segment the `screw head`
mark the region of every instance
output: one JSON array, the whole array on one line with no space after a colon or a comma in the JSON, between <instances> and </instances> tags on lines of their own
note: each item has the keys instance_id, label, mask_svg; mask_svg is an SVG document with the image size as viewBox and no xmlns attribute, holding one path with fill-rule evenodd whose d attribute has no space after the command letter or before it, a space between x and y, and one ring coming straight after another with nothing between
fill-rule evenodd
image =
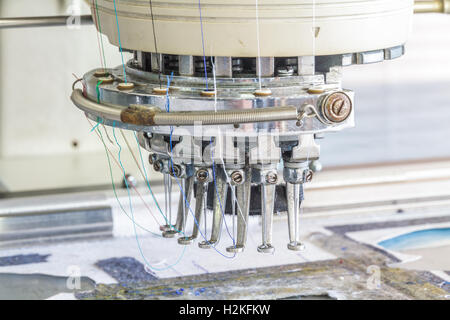
<instances>
[{"instance_id":1,"label":"screw head","mask_svg":"<svg viewBox=\"0 0 450 320\"><path fill-rule=\"evenodd\" d=\"M150 154L149 157L149 164L152 165L153 165L156 160L156 155L154 154Z\"/></svg>"},{"instance_id":2,"label":"screw head","mask_svg":"<svg viewBox=\"0 0 450 320\"><path fill-rule=\"evenodd\" d=\"M339 123L344 121L348 118L351 113L352 109L352 104L351 100L348 95L343 92L334 92L327 96L324 100L322 104L322 111L324 115L330 122Z\"/></svg>"},{"instance_id":3,"label":"screw head","mask_svg":"<svg viewBox=\"0 0 450 320\"><path fill-rule=\"evenodd\" d=\"M278 179L278 176L276 172L269 172L268 174L267 172L266 178L266 182L269 184L276 184Z\"/></svg>"},{"instance_id":4,"label":"screw head","mask_svg":"<svg viewBox=\"0 0 450 320\"><path fill-rule=\"evenodd\" d=\"M305 182L309 182L313 180L312 179L314 174L312 170L308 170L305 172L305 176L304 180Z\"/></svg>"},{"instance_id":5,"label":"screw head","mask_svg":"<svg viewBox=\"0 0 450 320\"><path fill-rule=\"evenodd\" d=\"M196 177L199 182L206 182L209 176L209 174L207 170L205 169L199 169L196 174Z\"/></svg>"},{"instance_id":6,"label":"screw head","mask_svg":"<svg viewBox=\"0 0 450 320\"><path fill-rule=\"evenodd\" d=\"M176 177L180 177L182 172L182 170L180 166L178 165L173 165L173 168L171 168L170 173L172 176Z\"/></svg>"},{"instance_id":7,"label":"screw head","mask_svg":"<svg viewBox=\"0 0 450 320\"><path fill-rule=\"evenodd\" d=\"M157 172L161 171L164 166L163 162L161 160L157 160L159 161L155 161L153 164L153 167L156 172Z\"/></svg>"},{"instance_id":8,"label":"screw head","mask_svg":"<svg viewBox=\"0 0 450 320\"><path fill-rule=\"evenodd\" d=\"M231 179L234 184L239 185L243 183L244 182L244 178L242 174L242 172L238 171L234 171L231 175Z\"/></svg>"}]
</instances>

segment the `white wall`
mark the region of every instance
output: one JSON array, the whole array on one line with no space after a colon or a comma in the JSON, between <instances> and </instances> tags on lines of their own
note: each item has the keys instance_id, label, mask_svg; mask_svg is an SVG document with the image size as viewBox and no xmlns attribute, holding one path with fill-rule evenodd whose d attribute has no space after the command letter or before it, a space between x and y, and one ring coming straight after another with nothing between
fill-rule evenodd
<instances>
[{"instance_id":1,"label":"white wall","mask_svg":"<svg viewBox=\"0 0 450 320\"><path fill-rule=\"evenodd\" d=\"M102 151L102 146L94 135L89 133L90 128L84 116L70 101L71 87L74 80L72 73L81 76L87 71L101 65L95 26L89 25L74 31L65 27L53 27L0 30L0 157L5 158L38 155L61 154L70 154L83 152ZM78 2L82 7L82 13L89 13L89 7L84 1L54 0L0 0L0 16L5 17L24 16L57 15L67 14L69 6ZM118 49L110 45L105 36L104 40L107 66L115 66L120 64L120 55ZM78 141L78 148L72 147L72 141Z\"/></svg>"},{"instance_id":2,"label":"white wall","mask_svg":"<svg viewBox=\"0 0 450 320\"><path fill-rule=\"evenodd\" d=\"M414 15L413 31L406 45L406 54L402 58L377 64L356 66L344 68L343 86L355 91L355 128L328 135L321 142L321 160L325 167L330 166L401 161L434 158L450 158L450 15L436 14Z\"/></svg>"}]
</instances>

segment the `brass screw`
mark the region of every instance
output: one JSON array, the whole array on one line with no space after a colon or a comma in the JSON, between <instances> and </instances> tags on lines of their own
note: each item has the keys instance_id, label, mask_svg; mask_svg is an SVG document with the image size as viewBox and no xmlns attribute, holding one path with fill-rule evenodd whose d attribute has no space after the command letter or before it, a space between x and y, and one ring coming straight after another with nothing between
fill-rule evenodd
<instances>
[{"instance_id":1,"label":"brass screw","mask_svg":"<svg viewBox=\"0 0 450 320\"><path fill-rule=\"evenodd\" d=\"M329 121L333 122L338 123L342 122L348 118L351 113L352 109L352 103L349 97L343 92L334 92L327 96L324 101L322 105L322 110L324 115Z\"/></svg>"}]
</instances>

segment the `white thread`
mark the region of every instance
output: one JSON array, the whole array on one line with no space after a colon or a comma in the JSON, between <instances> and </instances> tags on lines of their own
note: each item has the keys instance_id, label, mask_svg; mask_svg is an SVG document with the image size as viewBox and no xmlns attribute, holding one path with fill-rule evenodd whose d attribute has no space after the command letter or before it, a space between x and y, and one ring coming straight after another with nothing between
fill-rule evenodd
<instances>
[{"instance_id":1,"label":"white thread","mask_svg":"<svg viewBox=\"0 0 450 320\"><path fill-rule=\"evenodd\" d=\"M256 23L256 27L257 47L257 52L258 56L257 61L258 65L257 69L259 83L259 87L260 91L262 89L261 78L261 61L260 44L259 25L259 15L258 0L255 0Z\"/></svg>"}]
</instances>

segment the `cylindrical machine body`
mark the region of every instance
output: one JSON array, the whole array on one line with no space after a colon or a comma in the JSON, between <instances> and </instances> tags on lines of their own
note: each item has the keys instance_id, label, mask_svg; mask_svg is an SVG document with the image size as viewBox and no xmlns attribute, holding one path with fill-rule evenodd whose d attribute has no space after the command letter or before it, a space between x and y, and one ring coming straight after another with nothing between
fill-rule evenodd
<instances>
[{"instance_id":1,"label":"cylindrical machine body","mask_svg":"<svg viewBox=\"0 0 450 320\"><path fill-rule=\"evenodd\" d=\"M149 1L139 0L119 1L97 0L98 7L93 6L93 15L99 18L102 32L107 35L112 44L119 46L119 29L121 46L126 49L148 52L156 52L153 36L153 24L155 28L158 51L165 54L248 57L264 56L271 57L326 55L360 52L392 47L405 43L409 33L414 4L413 0L259 0L257 11L255 0L186 0L181 2L176 0L152 1L153 23L150 8Z\"/></svg>"}]
</instances>

